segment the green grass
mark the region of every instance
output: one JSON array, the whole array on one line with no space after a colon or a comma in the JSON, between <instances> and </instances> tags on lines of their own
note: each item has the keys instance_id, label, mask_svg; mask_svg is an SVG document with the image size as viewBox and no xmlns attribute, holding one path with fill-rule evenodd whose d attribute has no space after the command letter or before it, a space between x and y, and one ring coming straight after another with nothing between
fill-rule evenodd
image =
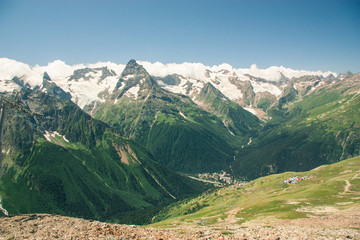
<instances>
[{"instance_id":1,"label":"green grass","mask_svg":"<svg viewBox=\"0 0 360 240\"><path fill-rule=\"evenodd\" d=\"M360 157L357 157L330 165L326 165L316 169L306 172L288 172L260 178L250 182L242 187L228 187L209 191L196 198L186 200L172 205L158 214L155 219L160 222L152 224L152 226L159 227L175 224L180 224L185 221L195 223L202 220L207 219L208 226L217 223L219 219L225 220L233 210L237 223L240 224L256 219L260 219L266 217L270 217L276 219L292 219L308 217L312 215L327 214L326 212L317 212L318 209L327 208L331 207L339 210L354 207L360 207L360 182L358 178L352 179L356 174L360 174ZM308 179L302 180L300 184L286 184L282 181L293 176L309 176ZM349 192L344 193L346 184L345 180L349 180L352 185ZM185 214L190 210L197 206L205 205L197 211Z\"/></svg>"}]
</instances>

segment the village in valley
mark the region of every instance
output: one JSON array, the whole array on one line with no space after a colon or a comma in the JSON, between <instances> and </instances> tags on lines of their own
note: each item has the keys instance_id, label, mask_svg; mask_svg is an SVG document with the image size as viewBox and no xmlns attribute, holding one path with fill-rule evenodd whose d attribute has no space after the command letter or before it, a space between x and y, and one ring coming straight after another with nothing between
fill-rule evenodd
<instances>
[{"instance_id":1,"label":"village in valley","mask_svg":"<svg viewBox=\"0 0 360 240\"><path fill-rule=\"evenodd\" d=\"M210 183L214 185L216 187L220 187L232 185L237 186L242 186L248 182L234 177L230 174L224 171L219 172L221 173L201 173L196 175L196 177L190 177L201 181Z\"/></svg>"},{"instance_id":2,"label":"village in valley","mask_svg":"<svg viewBox=\"0 0 360 240\"><path fill-rule=\"evenodd\" d=\"M236 187L246 185L244 184L249 183L243 179L239 179L224 171L219 172L221 173L200 173L195 176L187 176L190 177L190 178L205 182L212 184L216 187L232 186ZM283 183L288 185L291 184L300 184L302 181L315 178L318 176L316 175L312 175L314 176L293 176L283 180Z\"/></svg>"}]
</instances>

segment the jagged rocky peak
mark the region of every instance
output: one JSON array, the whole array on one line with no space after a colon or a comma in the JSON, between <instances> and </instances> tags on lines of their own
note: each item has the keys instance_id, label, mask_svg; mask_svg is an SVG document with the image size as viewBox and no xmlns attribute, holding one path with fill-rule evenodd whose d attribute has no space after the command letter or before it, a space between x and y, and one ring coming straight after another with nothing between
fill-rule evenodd
<instances>
[{"instance_id":1,"label":"jagged rocky peak","mask_svg":"<svg viewBox=\"0 0 360 240\"><path fill-rule=\"evenodd\" d=\"M123 85L123 90L126 91L126 90L135 86L139 85L140 89L148 89L154 86L158 86L156 82L150 75L143 66L139 64L133 59L128 62L128 63L122 73L116 86L114 90L115 91L122 87ZM125 83L124 87L123 83Z\"/></svg>"},{"instance_id":2,"label":"jagged rocky peak","mask_svg":"<svg viewBox=\"0 0 360 240\"><path fill-rule=\"evenodd\" d=\"M290 79L284 75L284 74L280 72L279 84L280 83L286 83L290 81Z\"/></svg>"},{"instance_id":3,"label":"jagged rocky peak","mask_svg":"<svg viewBox=\"0 0 360 240\"><path fill-rule=\"evenodd\" d=\"M211 74L211 70L207 69L205 72L205 77L210 78L211 77L210 72Z\"/></svg>"},{"instance_id":4,"label":"jagged rocky peak","mask_svg":"<svg viewBox=\"0 0 360 240\"><path fill-rule=\"evenodd\" d=\"M134 74L140 75L139 74L149 75L148 73L143 66L137 63L136 60L132 59L127 64L121 75L121 77L123 77Z\"/></svg>"},{"instance_id":5,"label":"jagged rocky peak","mask_svg":"<svg viewBox=\"0 0 360 240\"><path fill-rule=\"evenodd\" d=\"M15 77L12 78L12 81L18 85L20 86L24 86L24 80L20 78L15 76Z\"/></svg>"},{"instance_id":6,"label":"jagged rocky peak","mask_svg":"<svg viewBox=\"0 0 360 240\"><path fill-rule=\"evenodd\" d=\"M78 69L74 71L72 76L69 79L69 81L75 80L76 81L80 80L78 79L84 78L84 80L88 80L87 74L92 72L94 73L95 71L93 69L89 68L84 68L82 69Z\"/></svg>"},{"instance_id":7,"label":"jagged rocky peak","mask_svg":"<svg viewBox=\"0 0 360 240\"><path fill-rule=\"evenodd\" d=\"M103 67L101 68L97 68L94 70L101 70L102 72L102 74L100 78L100 81L104 79L109 76L116 76L116 72L115 71L110 69L110 71L107 67Z\"/></svg>"},{"instance_id":8,"label":"jagged rocky peak","mask_svg":"<svg viewBox=\"0 0 360 240\"><path fill-rule=\"evenodd\" d=\"M45 71L43 75L43 80L50 81L52 81L48 73Z\"/></svg>"},{"instance_id":9,"label":"jagged rocky peak","mask_svg":"<svg viewBox=\"0 0 360 240\"><path fill-rule=\"evenodd\" d=\"M62 99L71 100L72 97L70 93L65 91L54 83L47 72L44 72L43 77L43 82L41 87L41 91L46 92L47 94L59 99Z\"/></svg>"},{"instance_id":10,"label":"jagged rocky peak","mask_svg":"<svg viewBox=\"0 0 360 240\"><path fill-rule=\"evenodd\" d=\"M100 82L109 76L116 76L116 74L114 70L110 70L105 66L106 67L91 68L85 67L87 68L78 69L74 71L72 76L69 79L69 81L75 80L73 81L78 81L81 79L88 81L91 79L98 79L99 83Z\"/></svg>"}]
</instances>

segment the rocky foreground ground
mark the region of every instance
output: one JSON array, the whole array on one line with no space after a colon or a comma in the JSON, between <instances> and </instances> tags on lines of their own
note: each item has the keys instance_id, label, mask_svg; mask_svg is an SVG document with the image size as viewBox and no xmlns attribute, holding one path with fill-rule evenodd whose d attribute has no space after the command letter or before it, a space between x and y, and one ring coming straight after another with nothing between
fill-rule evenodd
<instances>
[{"instance_id":1,"label":"rocky foreground ground","mask_svg":"<svg viewBox=\"0 0 360 240\"><path fill-rule=\"evenodd\" d=\"M216 226L208 226L185 224L169 229L161 229L129 225L109 224L101 222L61 216L44 214L32 214L0 218L0 239L158 239L253 239L360 239L360 209L353 209L349 211L338 212L331 215L292 220L274 221L270 219L259 220L240 225L227 223L226 225L220 224Z\"/></svg>"}]
</instances>

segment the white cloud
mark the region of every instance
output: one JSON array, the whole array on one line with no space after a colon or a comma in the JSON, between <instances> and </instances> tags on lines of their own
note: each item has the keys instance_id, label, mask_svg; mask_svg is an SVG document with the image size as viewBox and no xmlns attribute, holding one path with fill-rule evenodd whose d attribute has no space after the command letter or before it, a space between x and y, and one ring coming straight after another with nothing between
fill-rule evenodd
<instances>
[{"instance_id":1,"label":"white cloud","mask_svg":"<svg viewBox=\"0 0 360 240\"><path fill-rule=\"evenodd\" d=\"M256 64L252 64L249 68L241 68L237 69L233 68L230 64L225 63L218 65L211 66L207 66L201 63L191 63L185 62L180 64L172 63L165 64L158 62L153 63L146 61L138 61L139 64L143 65L146 70L152 75L155 76L164 77L164 76L176 73L184 76L185 77L196 79L204 79L206 70L209 70L213 72L217 72L221 70L227 70L235 73L240 77L245 74L249 74L256 77L260 77L268 80L275 81L279 80L281 76L280 72L285 76L289 78L296 77L300 77L306 75L316 75L325 77L331 74L337 77L337 73L328 71L329 72L298 70L294 70L290 68L286 68L282 66L272 66L268 68L264 69L258 68Z\"/></svg>"},{"instance_id":2,"label":"white cloud","mask_svg":"<svg viewBox=\"0 0 360 240\"><path fill-rule=\"evenodd\" d=\"M231 72L235 72L241 79L246 79L243 74L248 74L270 80L275 81L279 80L281 73L289 78L296 77L300 77L306 75L322 75L325 77L331 74L337 76L336 73L328 71L329 72L299 70L295 70L281 66L274 66L264 69L258 68L255 63L249 67L251 68L243 68L235 69L230 64L224 63L219 65L207 66L201 63L193 63L185 62L180 64L174 63L165 64L158 62L153 63L146 61L137 61L152 75L162 77L176 73L188 78L197 79L206 79L205 74L208 69L213 72L217 72L221 70L227 70ZM42 74L46 71L53 80L63 80L73 74L74 70L87 67L94 68L107 66L110 69L114 70L118 76L120 75L125 67L125 64L118 64L110 62L100 62L92 64L85 64L69 65L61 60L56 60L50 63L46 66L41 66L37 65L33 67L15 60L4 58L0 58L0 79L10 79L16 76L20 77L25 76L29 83L33 86L42 84Z\"/></svg>"},{"instance_id":3,"label":"white cloud","mask_svg":"<svg viewBox=\"0 0 360 240\"><path fill-rule=\"evenodd\" d=\"M46 66L41 66L37 65L33 67L34 70L40 72L44 72L46 71L52 79L60 79L65 78L71 76L76 69L83 68L86 66L82 64L81 64L70 66L72 65L67 65L64 61L60 60L56 60L52 62L51 62Z\"/></svg>"},{"instance_id":4,"label":"white cloud","mask_svg":"<svg viewBox=\"0 0 360 240\"><path fill-rule=\"evenodd\" d=\"M247 70L246 68L240 69L236 69L236 72L241 75L245 74L249 74L256 77L260 77L268 80L275 81L279 80L281 76L280 72L281 73L285 76L291 79L293 77L300 77L306 75L315 75L327 77L328 75L332 74L337 77L337 73L328 71L328 72L315 71L298 70L294 70L290 68L286 68L282 66L272 66L268 68L264 69L262 69L258 68L256 64L252 64Z\"/></svg>"},{"instance_id":5,"label":"white cloud","mask_svg":"<svg viewBox=\"0 0 360 240\"><path fill-rule=\"evenodd\" d=\"M88 64L87 67L94 68L107 67L112 70L115 71L116 74L119 75L121 74L126 66L126 64L118 64L107 61L108 62L98 62L94 64Z\"/></svg>"},{"instance_id":6,"label":"white cloud","mask_svg":"<svg viewBox=\"0 0 360 240\"><path fill-rule=\"evenodd\" d=\"M145 69L149 72L150 75L156 76L163 77L167 75L174 74L174 73L182 75L185 77L199 79L204 78L206 69L208 69L211 67L206 66L201 63L191 63L185 62L181 64L171 63L165 64L158 62L153 63L146 61L138 61L139 64L143 65Z\"/></svg>"},{"instance_id":7,"label":"white cloud","mask_svg":"<svg viewBox=\"0 0 360 240\"><path fill-rule=\"evenodd\" d=\"M36 85L39 84L39 79L42 79L42 73L35 71L27 64L10 59L6 58L0 58L0 80L7 80L11 79L16 76L17 77L24 77L30 83L32 83ZM41 85L41 80L40 83Z\"/></svg>"}]
</instances>

